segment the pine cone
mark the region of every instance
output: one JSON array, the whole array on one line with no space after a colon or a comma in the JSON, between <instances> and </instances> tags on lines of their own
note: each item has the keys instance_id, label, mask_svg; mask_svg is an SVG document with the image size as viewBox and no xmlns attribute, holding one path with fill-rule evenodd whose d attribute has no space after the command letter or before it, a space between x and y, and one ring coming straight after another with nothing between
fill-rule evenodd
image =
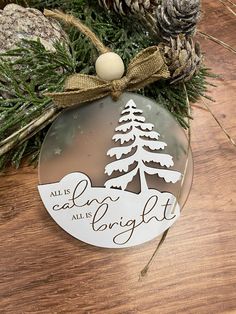
<instances>
[{"instance_id":1,"label":"pine cone","mask_svg":"<svg viewBox=\"0 0 236 314\"><path fill-rule=\"evenodd\" d=\"M118 13L122 15L125 15L131 13L139 13L152 12L157 5L158 1L159 0L99 0L99 4L103 7L108 10L113 10Z\"/></svg>"},{"instance_id":2,"label":"pine cone","mask_svg":"<svg viewBox=\"0 0 236 314\"><path fill-rule=\"evenodd\" d=\"M41 42L47 50L54 51L53 43L58 40L65 40L67 39L66 35L57 21L50 19L46 18L41 12L35 9L31 8L25 8L21 6L14 4L9 4L2 10L0 10L0 51L1 53L13 48L23 39L33 40L37 40L39 38Z\"/></svg>"},{"instance_id":3,"label":"pine cone","mask_svg":"<svg viewBox=\"0 0 236 314\"><path fill-rule=\"evenodd\" d=\"M171 37L175 37L179 34L191 35L194 31L200 16L200 0L166 0L159 2L156 12L157 24L161 38L167 40Z\"/></svg>"},{"instance_id":4,"label":"pine cone","mask_svg":"<svg viewBox=\"0 0 236 314\"><path fill-rule=\"evenodd\" d=\"M176 39L171 38L169 44L160 43L159 47L162 52L164 56L170 72L171 76L171 83L176 83L181 81L184 82L190 80L194 74L198 71L201 65L202 55L200 50L200 46L198 42L194 43L193 40L182 35L177 37Z\"/></svg>"}]
</instances>

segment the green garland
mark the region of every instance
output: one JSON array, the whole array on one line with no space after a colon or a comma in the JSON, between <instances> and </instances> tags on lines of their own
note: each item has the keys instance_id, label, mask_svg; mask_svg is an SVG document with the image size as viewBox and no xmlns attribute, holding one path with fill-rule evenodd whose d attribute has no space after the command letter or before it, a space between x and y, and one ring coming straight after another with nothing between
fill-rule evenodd
<instances>
[{"instance_id":1,"label":"green garland","mask_svg":"<svg viewBox=\"0 0 236 314\"><path fill-rule=\"evenodd\" d=\"M39 117L53 106L51 100L44 96L44 92L52 92L62 90L64 81L67 76L75 72L79 73L94 74L94 64L97 57L97 52L90 42L74 28L64 26L70 41L70 43L55 43L55 53L46 51L41 42L23 41L18 48L1 55L0 62L0 141L23 128L33 120ZM99 6L97 1L75 0L70 1L54 0L42 1L34 0L29 3L32 7L40 9L47 8L59 8L64 11L71 12L95 32L104 44L120 55L126 64L139 51L144 48L158 43L157 38L147 32L146 27L134 16L122 17L112 12L108 14ZM192 79L186 83L170 84L168 80L153 84L140 92L148 97L152 98L170 111L184 128L188 127L186 118L190 118L189 113L188 101L193 103L207 92L207 77L211 76L206 68L202 67L198 73L194 75ZM18 140L16 135L10 151L0 157L0 170L4 169L9 163L18 168L24 157L28 157L31 162L37 160L43 139L50 124L53 119L45 122L41 128L35 130L34 135L23 141ZM14 57L9 60L9 56Z\"/></svg>"}]
</instances>

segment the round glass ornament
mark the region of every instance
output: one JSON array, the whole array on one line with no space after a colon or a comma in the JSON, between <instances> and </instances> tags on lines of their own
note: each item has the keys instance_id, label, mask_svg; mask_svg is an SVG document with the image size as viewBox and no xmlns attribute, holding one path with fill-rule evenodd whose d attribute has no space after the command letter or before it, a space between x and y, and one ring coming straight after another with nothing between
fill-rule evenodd
<instances>
[{"instance_id":1,"label":"round glass ornament","mask_svg":"<svg viewBox=\"0 0 236 314\"><path fill-rule=\"evenodd\" d=\"M101 247L116 248L128 247L143 243L152 239L166 230L174 223L189 194L193 176L193 161L189 142L183 129L168 111L149 98L136 94L127 92L122 94L117 102L108 97L80 106L75 106L64 111L51 126L42 146L39 163L39 191L45 206L54 220L65 230L73 236L87 243Z\"/></svg>"}]
</instances>

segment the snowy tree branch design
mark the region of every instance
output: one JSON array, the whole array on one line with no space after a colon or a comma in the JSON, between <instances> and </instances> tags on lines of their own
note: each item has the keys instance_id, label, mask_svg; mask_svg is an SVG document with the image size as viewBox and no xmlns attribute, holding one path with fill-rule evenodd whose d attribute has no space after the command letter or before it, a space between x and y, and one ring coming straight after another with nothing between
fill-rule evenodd
<instances>
[{"instance_id":1,"label":"snowy tree branch design","mask_svg":"<svg viewBox=\"0 0 236 314\"><path fill-rule=\"evenodd\" d=\"M160 150L164 150L167 145L165 142L159 141L160 134L153 130L154 126L153 124L145 122L145 117L142 116L143 111L137 108L135 103L132 99L127 102L124 110L122 112L119 121L120 125L115 130L116 134L111 138L116 142L120 142L121 146L119 147L114 147L107 151L107 155L111 157L115 156L116 160L108 164L105 168L105 173L111 176L116 170L122 173L118 176L107 180L105 183L105 188L121 188L123 191L138 173L139 174L141 190L141 192L148 190L146 179L146 174L151 175L156 175L168 182L175 183L181 179L181 173L177 171L147 166L145 163L152 162L159 164L166 168L172 167L174 165L172 156L158 151ZM135 168L129 171L129 167L136 164ZM136 149L134 153L128 156L134 149Z\"/></svg>"}]
</instances>

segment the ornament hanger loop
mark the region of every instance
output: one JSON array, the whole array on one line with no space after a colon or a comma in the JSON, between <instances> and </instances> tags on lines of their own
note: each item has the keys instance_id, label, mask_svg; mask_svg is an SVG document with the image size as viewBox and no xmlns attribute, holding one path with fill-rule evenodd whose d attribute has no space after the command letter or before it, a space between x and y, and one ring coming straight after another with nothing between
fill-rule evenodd
<instances>
[{"instance_id":1,"label":"ornament hanger loop","mask_svg":"<svg viewBox=\"0 0 236 314\"><path fill-rule=\"evenodd\" d=\"M114 100L118 100L119 97L125 90L132 91L141 89L150 84L162 79L168 78L170 75L168 68L162 55L157 46L149 47L141 51L133 58L128 66L126 76L123 76L124 70L123 62L119 56L108 49L89 28L76 18L72 16L59 11L44 10L45 16L59 19L76 27L87 37L88 37L101 54L96 63L97 72L97 76L78 74L74 74L69 77L65 85L65 91L60 93L47 93L46 95L53 98L58 107L66 107L77 104L80 104L107 96L111 95Z\"/></svg>"},{"instance_id":2,"label":"ornament hanger loop","mask_svg":"<svg viewBox=\"0 0 236 314\"><path fill-rule=\"evenodd\" d=\"M78 19L71 15L67 14L64 13L58 10L50 10L44 9L44 16L49 17L61 20L68 24L70 24L74 26L80 30L86 37L90 39L90 40L100 53L102 54L106 53L110 51L110 49L103 44L95 34L93 31L92 31Z\"/></svg>"}]
</instances>

